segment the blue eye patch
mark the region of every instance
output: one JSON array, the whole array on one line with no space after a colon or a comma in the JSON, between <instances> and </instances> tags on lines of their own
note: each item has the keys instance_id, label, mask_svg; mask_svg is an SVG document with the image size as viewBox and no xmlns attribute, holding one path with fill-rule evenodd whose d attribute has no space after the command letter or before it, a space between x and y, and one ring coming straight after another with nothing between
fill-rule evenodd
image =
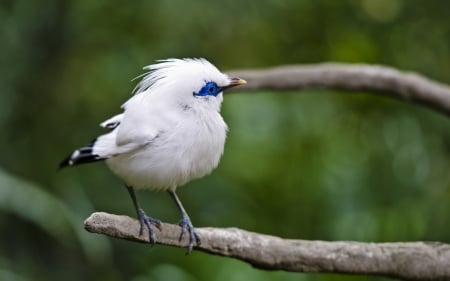
<instances>
[{"instance_id":1,"label":"blue eye patch","mask_svg":"<svg viewBox=\"0 0 450 281\"><path fill-rule=\"evenodd\" d=\"M220 87L214 82L208 82L200 89L201 90L197 93L194 92L194 96L216 96L225 89L224 88Z\"/></svg>"}]
</instances>

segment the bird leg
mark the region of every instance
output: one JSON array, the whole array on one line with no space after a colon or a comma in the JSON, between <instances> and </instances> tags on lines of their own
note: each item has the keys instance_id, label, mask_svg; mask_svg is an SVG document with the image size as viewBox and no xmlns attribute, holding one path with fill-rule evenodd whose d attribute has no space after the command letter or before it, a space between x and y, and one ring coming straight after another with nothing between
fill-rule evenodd
<instances>
[{"instance_id":1,"label":"bird leg","mask_svg":"<svg viewBox=\"0 0 450 281\"><path fill-rule=\"evenodd\" d=\"M158 220L150 217L146 215L144 211L139 207L133 187L126 185L126 187L132 199L134 206L136 210L137 214L140 224L140 230L139 235L143 234L144 225L146 226L149 232L149 240L151 244L155 244L156 240L155 234L153 229L152 224L156 226L160 231L161 229L161 222Z\"/></svg>"},{"instance_id":2,"label":"bird leg","mask_svg":"<svg viewBox=\"0 0 450 281\"><path fill-rule=\"evenodd\" d=\"M171 196L175 202L178 208L182 215L182 218L179 223L182 229L179 239L180 242L183 238L186 232L189 232L189 241L187 249L187 254L188 254L192 251L194 244L194 238L197 245L200 245L201 243L200 237L198 235L195 231L194 227L190 219L181 202L178 197L174 191L168 191Z\"/></svg>"}]
</instances>

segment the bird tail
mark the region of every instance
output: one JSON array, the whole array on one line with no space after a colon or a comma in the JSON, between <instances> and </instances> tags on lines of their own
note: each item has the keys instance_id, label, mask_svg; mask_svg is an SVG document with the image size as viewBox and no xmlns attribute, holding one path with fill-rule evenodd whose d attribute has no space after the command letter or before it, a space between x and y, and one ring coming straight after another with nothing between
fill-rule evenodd
<instances>
[{"instance_id":1,"label":"bird tail","mask_svg":"<svg viewBox=\"0 0 450 281\"><path fill-rule=\"evenodd\" d=\"M97 139L94 139L94 140L85 146L82 147L76 150L62 161L59 165L59 169L63 168L67 166L71 166L88 163L99 161L106 159L106 158L94 153L93 148L97 141Z\"/></svg>"}]
</instances>

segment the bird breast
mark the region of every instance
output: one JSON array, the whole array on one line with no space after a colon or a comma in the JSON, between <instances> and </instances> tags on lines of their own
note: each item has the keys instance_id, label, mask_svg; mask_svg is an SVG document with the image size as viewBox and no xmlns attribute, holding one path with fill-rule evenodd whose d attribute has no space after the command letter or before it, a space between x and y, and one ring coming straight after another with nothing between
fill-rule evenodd
<instances>
[{"instance_id":1,"label":"bird breast","mask_svg":"<svg viewBox=\"0 0 450 281\"><path fill-rule=\"evenodd\" d=\"M129 185L139 189L174 189L196 178L202 177L210 173L218 164L224 148L227 126L218 111L200 112L189 111L172 127L160 131L153 141L134 151L112 157L106 161L110 168Z\"/></svg>"}]
</instances>

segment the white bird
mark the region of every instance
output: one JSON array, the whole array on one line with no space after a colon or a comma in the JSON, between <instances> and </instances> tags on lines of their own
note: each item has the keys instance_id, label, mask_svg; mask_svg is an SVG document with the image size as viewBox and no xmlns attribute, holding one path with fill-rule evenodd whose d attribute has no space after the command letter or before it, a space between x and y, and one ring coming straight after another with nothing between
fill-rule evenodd
<instances>
[{"instance_id":1,"label":"white bird","mask_svg":"<svg viewBox=\"0 0 450 281\"><path fill-rule=\"evenodd\" d=\"M69 166L103 160L116 175L123 179L134 204L140 224L140 235L142 235L144 226L148 227L150 244L156 243L153 226L160 228L160 221L149 216L140 208L133 189L167 190L182 214L180 241L187 230L189 234L188 253L192 250L195 241L200 245L200 240L181 202L175 192L177 187L181 186L194 179L202 177L212 172L217 166L223 152L228 127L219 113L223 99L223 91L231 87L246 84L245 80L229 77L221 72L213 65L205 59L167 59L145 67L148 71L134 89L134 94L122 107L124 112L101 123L102 127L110 129L108 133L101 135L87 145L76 150L61 163L60 167Z\"/></svg>"}]
</instances>

